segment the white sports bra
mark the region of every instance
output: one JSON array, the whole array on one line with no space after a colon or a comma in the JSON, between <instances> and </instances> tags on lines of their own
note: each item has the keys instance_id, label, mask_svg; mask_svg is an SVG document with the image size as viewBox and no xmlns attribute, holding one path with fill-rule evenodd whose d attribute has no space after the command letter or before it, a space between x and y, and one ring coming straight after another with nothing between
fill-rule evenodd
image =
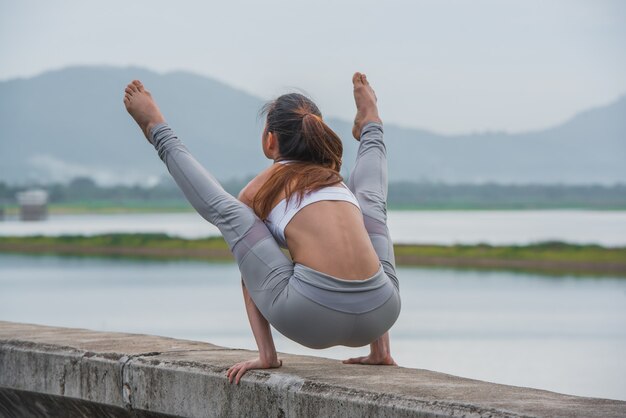
<instances>
[{"instance_id":1,"label":"white sports bra","mask_svg":"<svg viewBox=\"0 0 626 418\"><path fill-rule=\"evenodd\" d=\"M271 211L265 221L265 223L272 234L281 247L286 248L286 239L284 233L285 228L295 215L304 207L315 202L328 200L333 201L346 201L352 203L360 209L357 199L351 191L342 182L340 186L334 186L326 187L305 194L298 205L298 196L294 195L288 202L286 199L281 200Z\"/></svg>"}]
</instances>

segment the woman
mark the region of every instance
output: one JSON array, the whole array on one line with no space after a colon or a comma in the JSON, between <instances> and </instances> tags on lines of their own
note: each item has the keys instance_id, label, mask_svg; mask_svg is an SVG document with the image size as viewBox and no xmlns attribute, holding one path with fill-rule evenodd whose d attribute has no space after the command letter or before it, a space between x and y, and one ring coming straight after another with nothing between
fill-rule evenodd
<instances>
[{"instance_id":1,"label":"woman","mask_svg":"<svg viewBox=\"0 0 626 418\"><path fill-rule=\"evenodd\" d=\"M196 161L166 123L150 93L136 79L126 87L124 101L128 111L138 124L193 207L207 220L218 227L233 253L241 272L247 312L259 350L259 358L235 364L227 372L228 379L237 383L247 370L279 367L283 364L277 357L269 324L289 338L310 348L324 348L336 345L357 347L370 344L370 355L345 360L344 363L375 364L395 364L390 354L388 331L399 315L400 301L392 244L386 224L387 167L382 125L376 105L376 97L364 74L355 73L353 77L354 93L357 110L352 134L360 143L356 163L346 187L339 173L343 149L340 139L324 122L317 106L309 99L299 94L283 95L265 107L267 121L262 137L262 147L265 155L276 162L251 181L236 199L224 191L217 181ZM280 250L279 243L290 251L291 260Z\"/></svg>"}]
</instances>

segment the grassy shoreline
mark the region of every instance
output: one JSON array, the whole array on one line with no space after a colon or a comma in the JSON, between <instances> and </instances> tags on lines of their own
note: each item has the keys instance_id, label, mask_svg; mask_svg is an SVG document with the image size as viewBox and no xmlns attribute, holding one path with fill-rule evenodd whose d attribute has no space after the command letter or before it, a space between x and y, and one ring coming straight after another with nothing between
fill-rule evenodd
<instances>
[{"instance_id":1,"label":"grassy shoreline","mask_svg":"<svg viewBox=\"0 0 626 418\"><path fill-rule=\"evenodd\" d=\"M517 246L465 245L395 245L396 262L400 266L418 266L464 268L494 270L513 270L555 275L586 275L626 277L626 247L610 248L593 245L578 245L555 242L547 242ZM91 236L69 236L47 237L43 236L23 237L0 237L0 253L49 254L84 256L124 257L162 259L183 259L223 261L232 260L232 256L227 245L221 237L198 239L185 239L173 237L163 234L106 234Z\"/></svg>"},{"instance_id":2,"label":"grassy shoreline","mask_svg":"<svg viewBox=\"0 0 626 418\"><path fill-rule=\"evenodd\" d=\"M186 202L174 201L159 202L155 204L151 204L143 202L129 202L113 205L109 202L94 202L68 203L55 203L48 205L48 212L53 215L114 214L168 213L181 213L194 212L193 208ZM500 211L575 210L586 210L611 212L620 211L626 211L626 206L611 206L597 207L581 205L485 205L481 206L475 205L416 205L390 204L388 209L395 211ZM19 208L15 205L4 205L4 216L16 217L19 213Z\"/></svg>"}]
</instances>

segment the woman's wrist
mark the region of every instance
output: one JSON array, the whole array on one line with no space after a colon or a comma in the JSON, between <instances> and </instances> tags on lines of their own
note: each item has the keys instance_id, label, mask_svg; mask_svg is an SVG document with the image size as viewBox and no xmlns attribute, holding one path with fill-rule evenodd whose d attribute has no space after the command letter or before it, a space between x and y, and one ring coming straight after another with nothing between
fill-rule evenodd
<instances>
[{"instance_id":1,"label":"woman's wrist","mask_svg":"<svg viewBox=\"0 0 626 418\"><path fill-rule=\"evenodd\" d=\"M278 359L277 354L275 351L273 355L263 355L259 354L259 359L261 363L264 367L270 367L278 363Z\"/></svg>"},{"instance_id":2,"label":"woman's wrist","mask_svg":"<svg viewBox=\"0 0 626 418\"><path fill-rule=\"evenodd\" d=\"M259 357L262 362L267 363L272 363L276 362L278 358L277 353L273 345L270 347L259 348Z\"/></svg>"}]
</instances>

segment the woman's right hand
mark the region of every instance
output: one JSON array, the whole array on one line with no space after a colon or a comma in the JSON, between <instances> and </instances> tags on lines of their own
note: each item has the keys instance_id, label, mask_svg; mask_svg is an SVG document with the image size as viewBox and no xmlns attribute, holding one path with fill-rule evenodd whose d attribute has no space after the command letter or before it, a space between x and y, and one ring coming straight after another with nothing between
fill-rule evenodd
<instances>
[{"instance_id":1,"label":"woman's right hand","mask_svg":"<svg viewBox=\"0 0 626 418\"><path fill-rule=\"evenodd\" d=\"M234 378L236 384L239 384L240 379L244 375L246 371L256 369L261 369L278 368L282 366L282 360L276 359L272 361L263 361L259 356L255 359L241 362L234 365L229 368L227 372L227 376L231 384Z\"/></svg>"}]
</instances>

